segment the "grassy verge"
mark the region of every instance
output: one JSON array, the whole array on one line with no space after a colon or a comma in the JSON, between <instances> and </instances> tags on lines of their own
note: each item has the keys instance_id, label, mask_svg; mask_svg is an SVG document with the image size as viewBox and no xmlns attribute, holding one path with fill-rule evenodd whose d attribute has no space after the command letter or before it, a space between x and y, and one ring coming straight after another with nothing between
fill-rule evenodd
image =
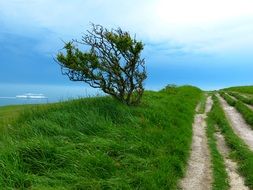
<instances>
[{"instance_id":1,"label":"grassy verge","mask_svg":"<svg viewBox=\"0 0 253 190\"><path fill-rule=\"evenodd\" d=\"M201 98L200 102L199 106L200 105L198 112L199 114L203 114L205 112L205 108L206 104L207 94L203 93Z\"/></svg>"},{"instance_id":2,"label":"grassy verge","mask_svg":"<svg viewBox=\"0 0 253 190\"><path fill-rule=\"evenodd\" d=\"M202 92L195 87L186 86L173 89L166 89L159 92L145 92L143 103L138 107L128 107L108 97L82 99L28 110L10 126L5 127L5 133L0 135L0 183L2 188L9 189L98 189L176 189L178 180L183 177L189 155L192 136L192 125L196 106L200 99Z\"/></svg>"},{"instance_id":3,"label":"grassy verge","mask_svg":"<svg viewBox=\"0 0 253 190\"><path fill-rule=\"evenodd\" d=\"M242 115L245 120L251 127L253 130L253 111L248 107L240 101L238 101L235 106L236 108Z\"/></svg>"},{"instance_id":4,"label":"grassy verge","mask_svg":"<svg viewBox=\"0 0 253 190\"><path fill-rule=\"evenodd\" d=\"M231 157L236 160L239 166L239 171L245 178L246 185L250 187L252 190L253 186L253 152L249 150L249 149L245 143L234 133L228 121L227 120L222 108L221 107L217 98L217 97L213 96L214 103L213 108L210 113L209 115L209 119L212 120L213 123L218 126L225 138L227 145L231 148L232 152Z\"/></svg>"},{"instance_id":5,"label":"grassy verge","mask_svg":"<svg viewBox=\"0 0 253 190\"><path fill-rule=\"evenodd\" d=\"M208 139L208 143L211 155L211 162L213 178L213 182L212 187L213 190L225 190L229 189L228 175L226 171L226 168L223 157L222 156L219 152L217 148L217 144L216 139L214 135L216 131L215 126L216 126L216 122L212 116L213 116L213 113L209 113L207 119L206 118L207 124L207 131L206 131Z\"/></svg>"},{"instance_id":6,"label":"grassy verge","mask_svg":"<svg viewBox=\"0 0 253 190\"><path fill-rule=\"evenodd\" d=\"M232 92L228 92L228 94L245 103L251 105L253 105L253 99L252 98L248 98L243 96L238 93Z\"/></svg>"},{"instance_id":7,"label":"grassy verge","mask_svg":"<svg viewBox=\"0 0 253 190\"><path fill-rule=\"evenodd\" d=\"M228 91L232 91L236 92L249 94L253 94L253 86L239 86L235 87L232 87L223 89L223 90Z\"/></svg>"},{"instance_id":8,"label":"grassy verge","mask_svg":"<svg viewBox=\"0 0 253 190\"><path fill-rule=\"evenodd\" d=\"M34 107L36 107L33 105L14 105L10 106L4 106L0 107L0 132L1 130L1 126L6 125L7 125L14 119L12 118L16 118L21 114L27 109Z\"/></svg>"},{"instance_id":9,"label":"grassy verge","mask_svg":"<svg viewBox=\"0 0 253 190\"><path fill-rule=\"evenodd\" d=\"M251 127L253 130L253 111L247 106L239 100L237 101L232 98L228 95L224 93L221 93L221 96L226 100L228 104L235 107L241 114L244 119Z\"/></svg>"},{"instance_id":10,"label":"grassy verge","mask_svg":"<svg viewBox=\"0 0 253 190\"><path fill-rule=\"evenodd\" d=\"M234 106L235 106L237 101L225 93L223 92L218 93L224 98L229 105Z\"/></svg>"}]
</instances>

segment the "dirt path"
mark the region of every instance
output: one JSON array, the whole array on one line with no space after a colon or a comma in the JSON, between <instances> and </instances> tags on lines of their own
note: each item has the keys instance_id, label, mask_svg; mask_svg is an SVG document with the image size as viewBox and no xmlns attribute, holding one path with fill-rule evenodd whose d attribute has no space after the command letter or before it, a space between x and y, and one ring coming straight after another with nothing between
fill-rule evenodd
<instances>
[{"instance_id":1,"label":"dirt path","mask_svg":"<svg viewBox=\"0 0 253 190\"><path fill-rule=\"evenodd\" d=\"M240 176L237 172L237 167L238 169L237 163L228 158L230 157L229 156L230 150L226 145L224 138L220 132L218 132L215 134L217 141L217 147L219 151L223 157L225 162L226 170L228 174L229 178L230 190L249 190L249 188L248 187L244 185L244 178Z\"/></svg>"},{"instance_id":2,"label":"dirt path","mask_svg":"<svg viewBox=\"0 0 253 190\"><path fill-rule=\"evenodd\" d=\"M211 96L207 98L205 113L203 114L196 114L195 116L195 120L193 126L193 140L191 149L192 149L190 158L188 164L188 168L185 176L180 183L181 188L185 190L207 190L211 189L212 177L211 169L210 164L210 155L208 147L206 134L205 130L206 126L206 122L205 121L206 115L210 110L212 106L212 101ZM199 109L199 107L196 108ZM196 112L198 111L197 109Z\"/></svg>"},{"instance_id":3,"label":"dirt path","mask_svg":"<svg viewBox=\"0 0 253 190\"><path fill-rule=\"evenodd\" d=\"M249 127L251 126L247 125L243 118L237 110L233 107L227 104L227 103L223 98L218 95L218 97L225 113L229 122L230 122L231 126L236 134L242 139L243 139L245 143L249 146L249 147L253 152L253 130Z\"/></svg>"}]
</instances>

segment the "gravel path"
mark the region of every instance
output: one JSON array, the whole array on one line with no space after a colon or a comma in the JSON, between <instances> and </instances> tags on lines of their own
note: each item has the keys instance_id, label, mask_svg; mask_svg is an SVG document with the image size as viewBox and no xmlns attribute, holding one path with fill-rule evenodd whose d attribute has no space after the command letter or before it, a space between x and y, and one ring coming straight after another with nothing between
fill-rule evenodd
<instances>
[{"instance_id":1,"label":"gravel path","mask_svg":"<svg viewBox=\"0 0 253 190\"><path fill-rule=\"evenodd\" d=\"M227 118L231 125L231 126L236 134L242 139L243 139L245 143L249 146L249 147L253 152L253 131L248 124L247 125L240 113L233 107L227 104L227 103L223 98L218 95L218 97L225 113Z\"/></svg>"},{"instance_id":2,"label":"gravel path","mask_svg":"<svg viewBox=\"0 0 253 190\"><path fill-rule=\"evenodd\" d=\"M206 105L206 109L204 114L196 114L195 116L195 120L193 126L193 140L191 150L191 155L188 164L188 168L185 176L180 183L181 188L185 190L207 190L211 189L212 177L212 175L210 167L210 153L208 147L206 134L205 130L206 126L206 122L205 121L206 115L210 110L212 106L212 101L211 97L208 97L207 100ZM197 109L199 108L198 106Z\"/></svg>"},{"instance_id":3,"label":"gravel path","mask_svg":"<svg viewBox=\"0 0 253 190\"><path fill-rule=\"evenodd\" d=\"M249 190L249 188L248 187L244 185L244 178L237 173L237 169L238 167L236 162L232 161L229 157L230 150L226 145L223 135L219 132L218 131L215 135L217 140L217 147L222 156L223 156L225 163L227 174L228 172L229 180L230 190Z\"/></svg>"}]
</instances>

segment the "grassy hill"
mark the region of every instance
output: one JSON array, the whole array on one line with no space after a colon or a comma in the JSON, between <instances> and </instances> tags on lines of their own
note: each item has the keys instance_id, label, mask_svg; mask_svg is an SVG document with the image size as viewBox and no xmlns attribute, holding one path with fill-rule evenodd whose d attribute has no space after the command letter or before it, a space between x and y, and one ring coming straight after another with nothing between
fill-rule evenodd
<instances>
[{"instance_id":1,"label":"grassy hill","mask_svg":"<svg viewBox=\"0 0 253 190\"><path fill-rule=\"evenodd\" d=\"M48 105L36 106L30 106L23 111L23 106L0 108L0 117L6 117L16 110L16 119L9 119L1 123L0 144L0 184L5 189L22 189L26 188L39 189L150 189L175 189L178 181L183 175L189 154L192 135L192 124L196 106L203 95L200 89L189 86L165 89L159 92L145 92L142 104L137 107L128 107L108 97L89 98Z\"/></svg>"},{"instance_id":2,"label":"grassy hill","mask_svg":"<svg viewBox=\"0 0 253 190\"><path fill-rule=\"evenodd\" d=\"M226 91L241 92L239 93L253 94L253 86L236 86L238 87L233 87L222 89Z\"/></svg>"}]
</instances>

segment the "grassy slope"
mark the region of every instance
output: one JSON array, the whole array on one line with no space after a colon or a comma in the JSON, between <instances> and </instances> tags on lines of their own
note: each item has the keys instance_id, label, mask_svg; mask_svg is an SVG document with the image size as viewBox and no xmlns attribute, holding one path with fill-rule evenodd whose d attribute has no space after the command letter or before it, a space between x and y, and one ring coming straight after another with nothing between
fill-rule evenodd
<instances>
[{"instance_id":1,"label":"grassy slope","mask_svg":"<svg viewBox=\"0 0 253 190\"><path fill-rule=\"evenodd\" d=\"M8 121L13 119L14 118L15 118L27 108L32 107L34 106L31 105L17 105L13 106L6 106L0 107L0 126L2 122L3 125L3 122L8 122Z\"/></svg>"},{"instance_id":2,"label":"grassy slope","mask_svg":"<svg viewBox=\"0 0 253 190\"><path fill-rule=\"evenodd\" d=\"M239 100L247 104L252 105L253 105L253 98L243 96L240 94L236 92L228 92L229 95L234 97Z\"/></svg>"},{"instance_id":3,"label":"grassy slope","mask_svg":"<svg viewBox=\"0 0 253 190\"><path fill-rule=\"evenodd\" d=\"M232 98L228 95L224 93L220 92L221 96L225 99L230 106L234 106L237 110L237 111L241 113L242 116L249 126L253 129L253 111L243 103L239 100L236 100Z\"/></svg>"},{"instance_id":4,"label":"grassy slope","mask_svg":"<svg viewBox=\"0 0 253 190\"><path fill-rule=\"evenodd\" d=\"M5 188L23 188L31 187L35 189L175 189L179 178L183 176L189 154L192 135L192 125L194 114L194 110L202 94L199 89L187 86L160 92L145 92L143 103L140 107L128 107L121 104L108 97L83 99L38 108L29 110L10 126L5 127L5 132L0 134L0 184Z\"/></svg>"},{"instance_id":5,"label":"grassy slope","mask_svg":"<svg viewBox=\"0 0 253 190\"><path fill-rule=\"evenodd\" d=\"M198 112L199 114L203 114L205 112L205 108L206 104L207 94L205 93L203 93L201 97L199 105L200 105Z\"/></svg>"},{"instance_id":6,"label":"grassy slope","mask_svg":"<svg viewBox=\"0 0 253 190\"><path fill-rule=\"evenodd\" d=\"M236 159L239 166L239 170L241 174L245 177L246 183L252 190L253 186L253 152L249 150L247 146L233 131L229 123L226 118L217 98L218 97L213 97L214 99L214 104L212 109L209 115L210 120L216 125L217 125L223 134L225 138L226 142L231 149L232 153L231 158Z\"/></svg>"},{"instance_id":7,"label":"grassy slope","mask_svg":"<svg viewBox=\"0 0 253 190\"><path fill-rule=\"evenodd\" d=\"M239 86L237 87L233 87L222 89L228 91L241 92L239 93L253 94L253 86Z\"/></svg>"}]
</instances>

